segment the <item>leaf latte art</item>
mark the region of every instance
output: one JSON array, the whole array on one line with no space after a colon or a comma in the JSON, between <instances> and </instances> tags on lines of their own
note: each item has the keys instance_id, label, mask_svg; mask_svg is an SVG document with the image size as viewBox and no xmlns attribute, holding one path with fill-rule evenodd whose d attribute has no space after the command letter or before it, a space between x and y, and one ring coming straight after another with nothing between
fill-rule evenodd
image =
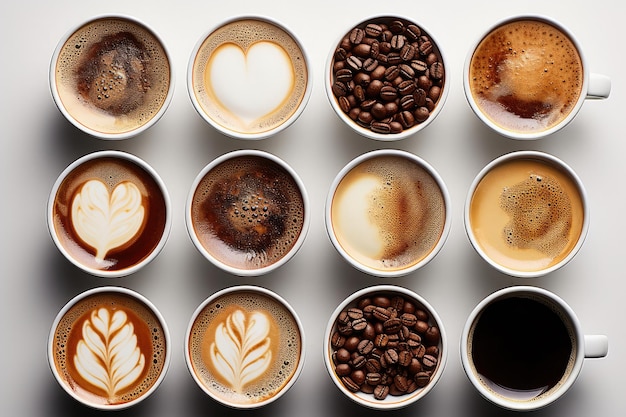
<instances>
[{"instance_id":1,"label":"leaf latte art","mask_svg":"<svg viewBox=\"0 0 626 417\"><path fill-rule=\"evenodd\" d=\"M266 372L270 365L272 357L269 334L270 330L270 323L267 317L261 312L252 312L247 314L239 309L228 316L225 322L219 324L216 330L215 339L210 348L210 357L215 368L236 392L241 392L247 384L262 376Z\"/></svg>"},{"instance_id":2,"label":"leaf latte art","mask_svg":"<svg viewBox=\"0 0 626 417\"><path fill-rule=\"evenodd\" d=\"M137 337L134 331L134 327L124 312L120 310L112 312L105 308L100 308L93 311L90 318L83 323L82 330L82 338L78 343L77 349L74 359L74 365L81 376L87 381L96 387L101 388L111 398L138 380L145 367L145 357L139 349Z\"/></svg>"},{"instance_id":3,"label":"leaf latte art","mask_svg":"<svg viewBox=\"0 0 626 417\"><path fill-rule=\"evenodd\" d=\"M110 195L105 184L98 180L91 180L86 182L73 200L71 214L73 227L80 238L88 245L94 248L96 252L96 260L102 262L109 251L128 243L139 231L144 221L145 209L142 203L142 196L137 186L130 182L125 182L118 184Z\"/></svg>"}]
</instances>

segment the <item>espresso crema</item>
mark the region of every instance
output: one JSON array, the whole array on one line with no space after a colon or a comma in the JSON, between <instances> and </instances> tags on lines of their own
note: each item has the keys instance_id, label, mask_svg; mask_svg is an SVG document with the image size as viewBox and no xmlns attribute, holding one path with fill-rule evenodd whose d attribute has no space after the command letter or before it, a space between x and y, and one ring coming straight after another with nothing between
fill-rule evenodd
<instances>
[{"instance_id":1,"label":"espresso crema","mask_svg":"<svg viewBox=\"0 0 626 417\"><path fill-rule=\"evenodd\" d=\"M478 244L487 256L504 267L519 271L539 271L557 264L569 255L581 237L585 213L581 192L572 178L565 172L546 162L535 159L520 159L507 161L496 166L486 174L478 184L471 199L469 210L471 229Z\"/></svg>"},{"instance_id":2,"label":"espresso crema","mask_svg":"<svg viewBox=\"0 0 626 417\"><path fill-rule=\"evenodd\" d=\"M362 264L374 269L387 271L404 269L416 264L428 256L437 245L443 234L446 218L446 209L444 195L439 185L429 172L415 162L400 156L383 156L367 159L350 170L339 183L332 198L331 213L332 228L338 242L347 254Z\"/></svg>"},{"instance_id":3,"label":"espresso crema","mask_svg":"<svg viewBox=\"0 0 626 417\"><path fill-rule=\"evenodd\" d=\"M229 404L249 405L268 401L284 389L294 377L301 361L302 341L298 323L289 310L273 298L259 292L249 291L236 291L219 297L208 304L199 312L190 329L188 344L190 363L193 371L201 383L212 395Z\"/></svg>"},{"instance_id":4,"label":"espresso crema","mask_svg":"<svg viewBox=\"0 0 626 417\"><path fill-rule=\"evenodd\" d=\"M151 309L139 300L123 293L105 291L92 294L80 300L66 311L53 331L53 339L51 349L52 363L66 388L86 402L95 405L114 406L134 401L148 393L164 372L167 360L166 334L158 318Z\"/></svg>"},{"instance_id":5,"label":"espresso crema","mask_svg":"<svg viewBox=\"0 0 626 417\"><path fill-rule=\"evenodd\" d=\"M581 57L573 41L559 29L541 20L519 20L507 23L495 29L481 41L474 52L469 65L469 84L473 98L480 110L495 124L505 129L520 133L545 131L558 124L568 116L577 103L581 95L584 75Z\"/></svg>"},{"instance_id":6,"label":"espresso crema","mask_svg":"<svg viewBox=\"0 0 626 417\"><path fill-rule=\"evenodd\" d=\"M90 22L81 27L71 34L59 50L54 70L54 81L61 102L71 117L86 128L104 134L123 134L140 128L158 114L165 104L170 90L171 74L169 58L159 39L148 29L136 21L120 17L104 17Z\"/></svg>"},{"instance_id":7,"label":"espresso crema","mask_svg":"<svg viewBox=\"0 0 626 417\"><path fill-rule=\"evenodd\" d=\"M192 77L191 82L194 95L202 110L212 121L228 130L244 134L257 134L269 131L281 125L296 113L307 93L308 73L306 58L298 42L282 28L269 21L253 19L242 19L229 22L210 33L200 46L192 62Z\"/></svg>"}]
</instances>

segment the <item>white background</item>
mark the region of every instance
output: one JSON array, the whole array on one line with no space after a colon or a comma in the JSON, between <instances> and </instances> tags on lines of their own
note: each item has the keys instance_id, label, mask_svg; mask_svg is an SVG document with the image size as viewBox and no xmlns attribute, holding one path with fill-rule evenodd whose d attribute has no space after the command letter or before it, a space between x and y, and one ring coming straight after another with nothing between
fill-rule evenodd
<instances>
[{"instance_id":1,"label":"white background","mask_svg":"<svg viewBox=\"0 0 626 417\"><path fill-rule=\"evenodd\" d=\"M155 303L167 320L173 341L173 355L168 375L156 393L145 402L118 415L154 416L244 415L214 403L193 383L183 360L183 338L190 315L207 296L229 285L258 284L279 293L293 305L306 327L306 364L300 378L284 398L251 414L278 416L311 416L376 415L346 399L331 382L323 366L321 348L327 319L342 299L360 288L382 283L395 283L420 293L440 312L450 344L447 366L437 387L419 403L388 415L491 416L508 414L480 398L464 375L459 358L459 337L467 315L482 298L501 287L527 283L552 290L571 304L587 333L607 334L610 345L608 358L587 361L576 384L566 396L536 415L571 416L625 416L626 333L624 329L624 192L626 144L623 132L626 58L623 49L624 9L617 0L435 1L355 1L317 0L303 6L288 0L172 1L21 1L3 2L0 7L1 73L1 176L2 180L0 273L2 285L0 307L2 410L6 416L57 416L98 414L73 401L55 382L46 362L46 343L52 320L64 304L77 294L98 285L120 285L139 291ZM562 22L576 34L593 71L611 76L613 89L609 100L586 102L577 118L561 132L540 141L520 142L497 136L480 123L464 100L461 78L463 63L469 48L483 30L499 19L521 13L542 13ZM323 221L324 202L332 179L345 163L364 152L380 148L400 148L420 155L440 172L452 196L452 228L444 249L428 266L404 278L384 280L357 272L336 253L326 234ZM531 148L551 153L573 166L586 185L592 217L588 237L577 257L562 269L543 278L527 280L510 278L492 270L472 249L463 231L462 212L467 190L475 174L488 162L506 152ZM150 163L166 182L173 204L173 225L169 241L157 259L135 275L119 279L94 278L80 271L64 258L50 240L45 218L45 205L54 180L68 164L89 152L113 148L133 153ZM308 238L295 258L271 275L241 279L219 271L201 256L189 239L184 224L184 205L192 180L207 163L223 153L244 147L266 150L284 159L299 173L308 189L313 213ZM170 50L176 75L176 92L168 111L158 124L137 138L108 143L85 135L65 120L53 103L48 84L49 61L60 37L81 21L103 13L125 13L143 20L159 33ZM296 123L276 137L254 142L235 140L216 133L193 109L186 90L186 70L190 52L201 35L220 21L241 14L260 14L275 18L294 30L309 52L315 85L307 108ZM335 116L325 96L322 79L326 57L335 40L357 22L377 13L409 16L432 32L446 53L451 92L441 114L426 130L400 142L380 143L356 135Z\"/></svg>"}]
</instances>

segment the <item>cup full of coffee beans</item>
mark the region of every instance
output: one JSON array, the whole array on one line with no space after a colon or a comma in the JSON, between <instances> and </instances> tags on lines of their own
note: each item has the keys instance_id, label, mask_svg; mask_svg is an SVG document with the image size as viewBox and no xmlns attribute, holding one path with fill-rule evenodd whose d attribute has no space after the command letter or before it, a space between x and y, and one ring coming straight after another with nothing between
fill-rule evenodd
<instances>
[{"instance_id":1,"label":"cup full of coffee beans","mask_svg":"<svg viewBox=\"0 0 626 417\"><path fill-rule=\"evenodd\" d=\"M357 291L343 301L332 314L327 325L324 343L324 361L332 381L347 397L359 404L372 409L399 409L415 402L431 391L443 373L447 356L447 345L445 332L440 318L430 304L419 295L405 288L393 285L377 285Z\"/></svg>"},{"instance_id":2,"label":"cup full of coffee beans","mask_svg":"<svg viewBox=\"0 0 626 417\"><path fill-rule=\"evenodd\" d=\"M331 105L339 117L356 132L368 138L384 141L400 140L414 134L429 125L441 111L449 91L446 65L442 51L430 32L421 25L405 18L396 16L375 16L362 21L343 34L331 49L326 63L325 86L327 95Z\"/></svg>"}]
</instances>

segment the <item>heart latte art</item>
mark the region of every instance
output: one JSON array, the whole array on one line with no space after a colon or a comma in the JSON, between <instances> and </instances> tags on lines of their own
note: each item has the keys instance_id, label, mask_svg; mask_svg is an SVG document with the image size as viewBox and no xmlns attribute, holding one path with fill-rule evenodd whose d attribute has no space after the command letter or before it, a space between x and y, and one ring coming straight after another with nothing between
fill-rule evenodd
<instances>
[{"instance_id":1,"label":"heart latte art","mask_svg":"<svg viewBox=\"0 0 626 417\"><path fill-rule=\"evenodd\" d=\"M240 118L245 126L273 112L288 98L294 83L294 71L287 53L284 49L275 43L262 41L254 44L246 51L234 44L225 44L216 50L208 64L207 83L218 101L230 113L235 117Z\"/></svg>"},{"instance_id":2,"label":"heart latte art","mask_svg":"<svg viewBox=\"0 0 626 417\"><path fill-rule=\"evenodd\" d=\"M135 185L129 182L125 182L116 186L110 196L106 185L98 180L91 180L83 185L80 193L76 195L72 204L72 222L78 236L87 244L94 248L96 252L96 261L103 262L108 252L130 242L140 229L144 221L145 210L142 203L141 193Z\"/></svg>"}]
</instances>

